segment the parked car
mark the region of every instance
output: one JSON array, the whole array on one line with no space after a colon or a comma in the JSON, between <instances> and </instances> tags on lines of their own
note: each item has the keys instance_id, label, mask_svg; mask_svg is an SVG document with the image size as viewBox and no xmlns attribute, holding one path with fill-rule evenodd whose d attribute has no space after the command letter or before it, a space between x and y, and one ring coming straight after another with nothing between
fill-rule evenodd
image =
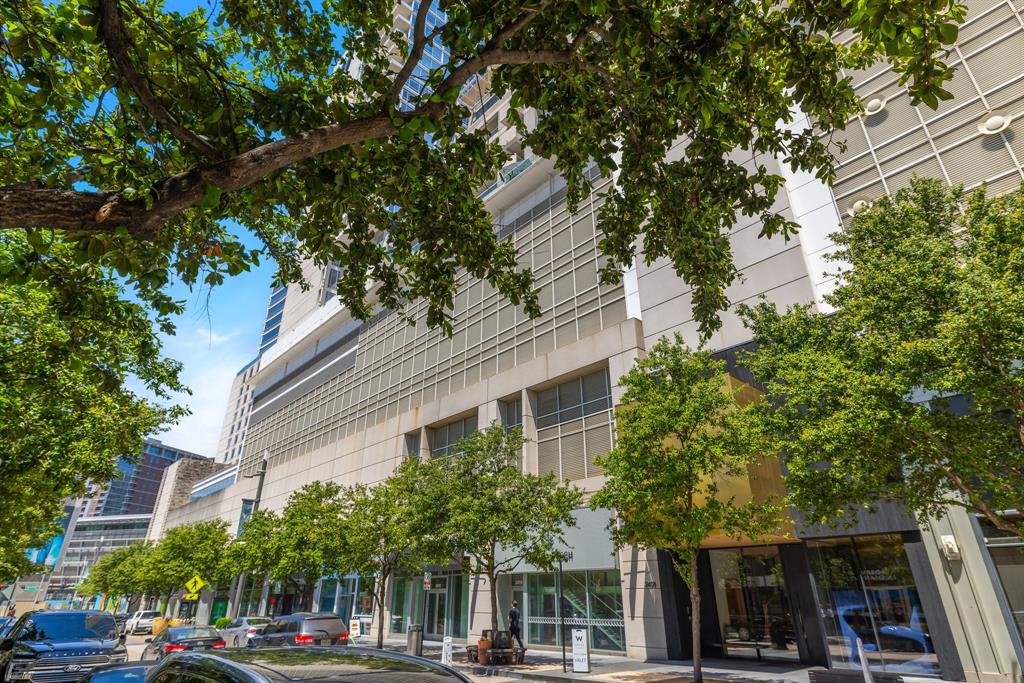
<instances>
[{"instance_id":1,"label":"parked car","mask_svg":"<svg viewBox=\"0 0 1024 683\"><path fill-rule=\"evenodd\" d=\"M229 647L242 647L246 646L248 639L260 633L266 625L270 623L272 619L265 617L244 616L235 618L230 624L223 628L219 629L222 638L227 642Z\"/></svg>"},{"instance_id":2,"label":"parked car","mask_svg":"<svg viewBox=\"0 0 1024 683\"><path fill-rule=\"evenodd\" d=\"M41 683L77 683L94 668L105 664L127 661L127 654L123 638L118 636L114 619L109 613L90 610L39 610L25 613L16 621L0 644L0 670L5 680L29 680Z\"/></svg>"},{"instance_id":3,"label":"parked car","mask_svg":"<svg viewBox=\"0 0 1024 683\"><path fill-rule=\"evenodd\" d=\"M248 646L254 648L285 646L335 645L343 645L348 643L348 632L346 626L335 613L312 613L302 612L275 618L263 628L262 632L248 639Z\"/></svg>"},{"instance_id":4,"label":"parked car","mask_svg":"<svg viewBox=\"0 0 1024 683\"><path fill-rule=\"evenodd\" d=\"M141 660L159 660L171 653L197 650L201 651L215 649L222 649L226 647L226 643L212 626L180 626L167 628L154 638L150 638L146 640L147 645L142 654Z\"/></svg>"},{"instance_id":5,"label":"parked car","mask_svg":"<svg viewBox=\"0 0 1024 683\"><path fill-rule=\"evenodd\" d=\"M127 635L133 635L140 632L148 633L152 633L154 619L162 616L162 612L154 610L142 610L136 612L127 620L124 631Z\"/></svg>"},{"instance_id":6,"label":"parked car","mask_svg":"<svg viewBox=\"0 0 1024 683\"><path fill-rule=\"evenodd\" d=\"M141 683L136 670L145 668L145 683L172 681L176 683L293 683L297 681L315 681L319 683L350 683L355 680L372 681L376 683L470 683L469 679L451 668L426 659L392 652L346 647L304 647L300 648L280 648L223 650L216 653L188 652L176 653L159 662L134 662L131 666L106 668L93 683Z\"/></svg>"}]
</instances>

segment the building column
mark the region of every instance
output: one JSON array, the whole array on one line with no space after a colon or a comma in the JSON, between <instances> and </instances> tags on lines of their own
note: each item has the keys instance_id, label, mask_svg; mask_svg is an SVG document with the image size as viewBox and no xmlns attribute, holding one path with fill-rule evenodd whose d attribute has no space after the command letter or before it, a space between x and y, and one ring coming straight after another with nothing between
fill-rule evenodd
<instances>
[{"instance_id":1,"label":"building column","mask_svg":"<svg viewBox=\"0 0 1024 683\"><path fill-rule=\"evenodd\" d=\"M1018 654L1019 640L1007 620L987 560L987 549L977 533L967 510L951 506L942 520L930 520L928 528L921 531L922 542L916 545L907 543L907 552L917 580L919 574L927 574L936 594L939 617L946 621L954 652L959 655L958 663L962 670L961 678L973 683L1017 683L1023 679L1021 665L1024 655ZM946 540L951 540L960 557L948 557L943 545ZM948 678L945 658L939 660L943 667L943 678ZM929 631L935 630L929 620ZM935 642L937 651L941 643Z\"/></svg>"},{"instance_id":2,"label":"building column","mask_svg":"<svg viewBox=\"0 0 1024 683\"><path fill-rule=\"evenodd\" d=\"M524 440L523 449L523 462L524 472L537 474L539 470L537 434L533 393L527 389L522 389L521 394L522 418L522 428Z\"/></svg>"},{"instance_id":3,"label":"building column","mask_svg":"<svg viewBox=\"0 0 1024 683\"><path fill-rule=\"evenodd\" d=\"M672 574L665 575L664 568L660 567L656 550L643 550L630 546L618 550L618 560L622 589L622 596L625 627L626 655L631 658L642 659L668 659L670 655L667 640L667 630L665 602L671 595L671 589L666 594L665 582ZM670 565L668 572L673 571Z\"/></svg>"},{"instance_id":4,"label":"building column","mask_svg":"<svg viewBox=\"0 0 1024 683\"><path fill-rule=\"evenodd\" d=\"M271 582L267 580L264 580L260 599L258 614L263 616L267 616L268 612L267 610L268 606L270 592Z\"/></svg>"}]
</instances>

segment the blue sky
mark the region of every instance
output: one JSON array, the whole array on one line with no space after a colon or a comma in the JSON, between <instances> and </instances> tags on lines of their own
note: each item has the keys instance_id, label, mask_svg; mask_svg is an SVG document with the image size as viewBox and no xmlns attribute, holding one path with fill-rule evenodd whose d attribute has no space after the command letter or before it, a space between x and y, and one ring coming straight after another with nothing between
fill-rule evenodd
<instances>
[{"instance_id":1,"label":"blue sky","mask_svg":"<svg viewBox=\"0 0 1024 683\"><path fill-rule=\"evenodd\" d=\"M214 456L231 383L237 371L256 356L262 331L271 282L275 271L275 264L267 259L257 269L227 279L224 284L215 288L189 289L179 284L171 290L176 299L187 300L187 311L176 319L177 335L163 337L165 355L184 363L182 379L192 389L192 395L179 395L177 402L190 408L193 413L154 437L170 445L177 446L203 455ZM258 246L258 239L241 229L238 233L250 247Z\"/></svg>"}]
</instances>

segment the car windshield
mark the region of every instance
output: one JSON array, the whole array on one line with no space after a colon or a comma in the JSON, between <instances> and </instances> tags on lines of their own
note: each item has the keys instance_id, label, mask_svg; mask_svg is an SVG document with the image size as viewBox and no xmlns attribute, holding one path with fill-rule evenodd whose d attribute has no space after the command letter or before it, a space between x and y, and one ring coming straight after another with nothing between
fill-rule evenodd
<instances>
[{"instance_id":1,"label":"car windshield","mask_svg":"<svg viewBox=\"0 0 1024 683\"><path fill-rule=\"evenodd\" d=\"M89 679L92 683L119 683L123 681L127 683L138 682L144 681L148 667L139 666L137 667L130 667L118 668L102 671L92 673Z\"/></svg>"},{"instance_id":2,"label":"car windshield","mask_svg":"<svg viewBox=\"0 0 1024 683\"><path fill-rule=\"evenodd\" d=\"M149 611L141 613L141 618L154 618L162 615L159 611L158 611Z\"/></svg>"},{"instance_id":3,"label":"car windshield","mask_svg":"<svg viewBox=\"0 0 1024 683\"><path fill-rule=\"evenodd\" d=\"M199 626L197 627L183 627L170 629L170 640L177 641L192 639L213 638L219 638L219 634L213 627L205 626Z\"/></svg>"},{"instance_id":4,"label":"car windshield","mask_svg":"<svg viewBox=\"0 0 1024 683\"><path fill-rule=\"evenodd\" d=\"M34 614L22 626L17 640L26 641L55 641L110 640L117 638L115 620L107 614L69 613Z\"/></svg>"},{"instance_id":5,"label":"car windshield","mask_svg":"<svg viewBox=\"0 0 1024 683\"><path fill-rule=\"evenodd\" d=\"M251 625L257 625L270 623L270 618L249 617L245 617L245 622Z\"/></svg>"}]
</instances>

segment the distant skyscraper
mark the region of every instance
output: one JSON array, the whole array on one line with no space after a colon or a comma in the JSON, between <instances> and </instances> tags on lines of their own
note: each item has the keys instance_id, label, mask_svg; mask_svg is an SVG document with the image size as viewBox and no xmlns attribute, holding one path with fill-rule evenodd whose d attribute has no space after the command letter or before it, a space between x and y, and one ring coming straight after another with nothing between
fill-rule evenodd
<instances>
[{"instance_id":1,"label":"distant skyscraper","mask_svg":"<svg viewBox=\"0 0 1024 683\"><path fill-rule=\"evenodd\" d=\"M123 458L118 464L121 476L113 480L92 499L86 503L85 513L89 516L128 515L147 514L151 512L155 503L164 469L171 464L183 458L204 458L204 456L166 445L156 439L147 439L137 460L133 463Z\"/></svg>"}]
</instances>

